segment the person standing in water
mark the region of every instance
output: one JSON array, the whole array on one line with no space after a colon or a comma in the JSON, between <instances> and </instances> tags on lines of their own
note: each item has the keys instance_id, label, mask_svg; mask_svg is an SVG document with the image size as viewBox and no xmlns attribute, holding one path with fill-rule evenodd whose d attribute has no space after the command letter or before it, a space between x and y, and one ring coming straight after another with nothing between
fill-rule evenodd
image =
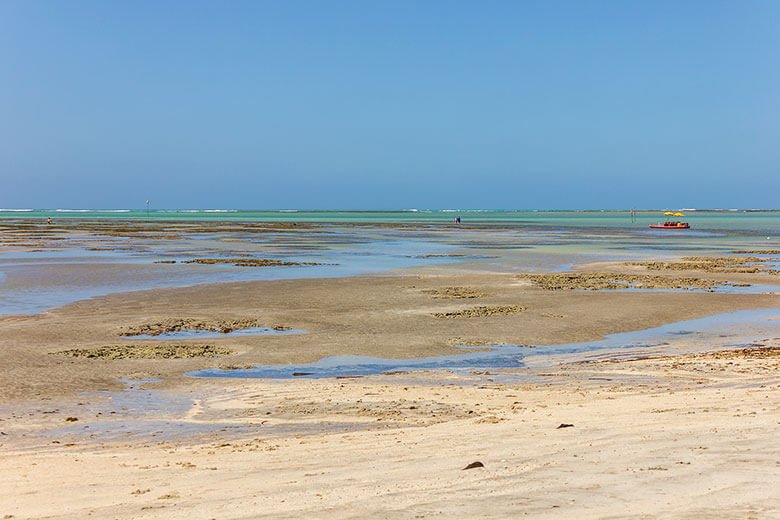
<instances>
[{"instance_id":1,"label":"person standing in water","mask_svg":"<svg viewBox=\"0 0 780 520\"><path fill-rule=\"evenodd\" d=\"M461 222L461 217L459 216L457 216L455 220L456 224L460 224Z\"/></svg>"}]
</instances>

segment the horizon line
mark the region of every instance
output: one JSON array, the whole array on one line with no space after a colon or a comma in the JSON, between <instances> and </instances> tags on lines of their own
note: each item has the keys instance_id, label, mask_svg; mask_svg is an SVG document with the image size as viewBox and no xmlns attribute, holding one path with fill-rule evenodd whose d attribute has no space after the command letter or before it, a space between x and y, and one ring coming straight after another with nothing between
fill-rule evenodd
<instances>
[{"instance_id":1,"label":"horizon line","mask_svg":"<svg viewBox=\"0 0 780 520\"><path fill-rule=\"evenodd\" d=\"M480 212L529 213L538 212L591 212L595 213L610 212L648 212L671 211L704 212L780 212L780 208L679 208L668 207L664 208L544 208L518 209L494 208L429 208L419 209L415 208L395 209L333 209L311 208L200 208L55 208L0 208L0 213L19 213L42 212L67 213L132 213L136 212L145 213L227 213L260 212L294 213L299 212L346 213L427 213Z\"/></svg>"}]
</instances>

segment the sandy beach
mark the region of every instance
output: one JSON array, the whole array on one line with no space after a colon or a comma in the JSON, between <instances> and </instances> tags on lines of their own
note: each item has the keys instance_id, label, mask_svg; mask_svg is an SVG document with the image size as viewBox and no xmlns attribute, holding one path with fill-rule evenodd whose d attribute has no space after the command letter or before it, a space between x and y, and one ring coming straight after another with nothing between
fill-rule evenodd
<instances>
[{"instance_id":1,"label":"sandy beach","mask_svg":"<svg viewBox=\"0 0 780 520\"><path fill-rule=\"evenodd\" d=\"M774 518L779 516L780 459L774 447L780 409L780 340L779 279L771 265L746 255L666 256L659 259L582 261L570 271L525 272L508 257L481 263L465 256L454 264L409 267L347 277L238 281L115 293L81 300L38 313L0 317L0 468L6 476L0 486L0 514L7 518L471 518ZM521 366L462 370L441 368L316 379L290 373L286 379L190 377L192 371L215 368L238 372L260 365L303 366L329 356L369 356L401 360L446 359L461 354L463 344L487 351L494 345L528 345ZM763 309L761 322L676 331L664 341L624 348L580 349L551 354L551 345L602 341L606 336L650 329L667 324ZM123 273L124 264L80 262L46 268L54 278L59 268L86 280L99 266ZM175 337L190 328L203 332L225 329L213 337ZM232 336L223 331L256 326L262 333ZM128 239L129 247L146 247L147 235ZM218 265L192 266L179 261L173 268L224 268ZM279 261L262 269L288 268Z\"/></svg>"},{"instance_id":2,"label":"sandy beach","mask_svg":"<svg viewBox=\"0 0 780 520\"><path fill-rule=\"evenodd\" d=\"M364 379L272 382L251 380L193 384L185 393L195 404L180 416L182 421L207 427L215 422L217 427L196 442L177 438L91 439L87 429L68 442L57 430L68 416L95 423L91 402L67 406L52 401L3 418L3 428L16 424L4 439L2 501L6 518L298 518L305 516L320 518L504 518L522 516L545 518L775 518L780 512L777 497L780 467L775 446L780 397L777 375L780 346L775 341L765 357L748 350L722 355L682 355L636 361L588 363L549 368L527 384L493 384L488 376L477 381L444 374L419 374L413 377L385 376ZM41 430L56 430L45 437L46 446L13 447L5 438ZM476 461L485 467L463 470Z\"/></svg>"},{"instance_id":3,"label":"sandy beach","mask_svg":"<svg viewBox=\"0 0 780 520\"><path fill-rule=\"evenodd\" d=\"M0 5L0 514L0 520L507 520L780 520L780 72L780 2L607 2L233 1L229 2L1 0Z\"/></svg>"}]
</instances>

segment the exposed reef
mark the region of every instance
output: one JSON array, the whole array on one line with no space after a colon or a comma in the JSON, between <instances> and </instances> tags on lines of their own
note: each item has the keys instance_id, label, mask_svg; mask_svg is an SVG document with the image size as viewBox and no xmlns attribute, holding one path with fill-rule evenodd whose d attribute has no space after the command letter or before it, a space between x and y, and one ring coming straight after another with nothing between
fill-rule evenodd
<instances>
[{"instance_id":1,"label":"exposed reef","mask_svg":"<svg viewBox=\"0 0 780 520\"><path fill-rule=\"evenodd\" d=\"M72 349L56 352L55 354L71 357L112 360L127 359L176 359L209 358L225 355L233 353L229 348L210 345L178 345L160 344L158 345L120 345Z\"/></svg>"},{"instance_id":2,"label":"exposed reef","mask_svg":"<svg viewBox=\"0 0 780 520\"><path fill-rule=\"evenodd\" d=\"M528 279L537 287L547 290L591 290L650 289L710 289L723 285L734 285L721 282L693 277L675 278L656 275L647 275L604 272L594 273L559 273L529 274L519 275L520 278Z\"/></svg>"},{"instance_id":3,"label":"exposed reef","mask_svg":"<svg viewBox=\"0 0 780 520\"><path fill-rule=\"evenodd\" d=\"M187 264L202 264L207 265L224 264L242 267L263 267L286 266L303 266L322 265L322 264L311 262L299 262L283 261L274 259L258 258L197 258L181 262Z\"/></svg>"},{"instance_id":4,"label":"exposed reef","mask_svg":"<svg viewBox=\"0 0 780 520\"><path fill-rule=\"evenodd\" d=\"M482 318L496 316L502 316L515 314L523 312L528 309L524 306L510 305L502 306L480 306L472 308L455 311L431 313L434 317L447 319L466 318Z\"/></svg>"},{"instance_id":5,"label":"exposed reef","mask_svg":"<svg viewBox=\"0 0 780 520\"><path fill-rule=\"evenodd\" d=\"M237 330L255 327L266 327L257 320L253 319L212 320L190 319L169 319L157 322L144 324L134 326L130 326L122 328L119 334L122 336L133 336L142 335L159 336L160 334L177 332L185 330L218 332L226 334ZM283 325L276 325L267 327L277 331L284 331L291 330L291 327Z\"/></svg>"},{"instance_id":6,"label":"exposed reef","mask_svg":"<svg viewBox=\"0 0 780 520\"><path fill-rule=\"evenodd\" d=\"M487 293L468 287L445 287L441 288L423 290L422 292L431 296L436 299L470 299L483 297L487 296Z\"/></svg>"},{"instance_id":7,"label":"exposed reef","mask_svg":"<svg viewBox=\"0 0 780 520\"><path fill-rule=\"evenodd\" d=\"M461 253L433 253L429 254L424 254L411 256L411 258L425 259L434 258L452 258L465 257L468 255Z\"/></svg>"},{"instance_id":8,"label":"exposed reef","mask_svg":"<svg viewBox=\"0 0 780 520\"><path fill-rule=\"evenodd\" d=\"M494 346L503 343L499 341L494 341L482 339L470 338L458 337L454 337L447 340L447 344L450 346L464 346L473 347Z\"/></svg>"},{"instance_id":9,"label":"exposed reef","mask_svg":"<svg viewBox=\"0 0 780 520\"><path fill-rule=\"evenodd\" d=\"M771 270L760 264L767 261L761 258L750 256L716 257L695 256L690 257L684 257L678 261L664 261L632 262L628 265L640 266L650 270L689 270L718 273L758 273L763 272L776 273L777 271Z\"/></svg>"}]
</instances>

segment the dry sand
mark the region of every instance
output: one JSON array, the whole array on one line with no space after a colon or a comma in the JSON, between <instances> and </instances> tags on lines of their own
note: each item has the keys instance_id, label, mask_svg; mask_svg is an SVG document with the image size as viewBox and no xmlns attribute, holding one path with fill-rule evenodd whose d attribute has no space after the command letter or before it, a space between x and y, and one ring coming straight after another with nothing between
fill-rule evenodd
<instances>
[{"instance_id":1,"label":"dry sand","mask_svg":"<svg viewBox=\"0 0 780 520\"><path fill-rule=\"evenodd\" d=\"M195 383L189 392L195 403L181 418L192 423L244 424L247 429L238 434L218 431L207 439L134 442L128 439L106 443L87 437L71 445L50 434L38 448L3 446L0 513L21 518L511 518L775 518L779 517L780 458L775 445L780 407L779 356L764 357L738 351L732 356L685 355L632 361L564 365L547 370L528 383L496 384L488 376L458 377L442 373L343 380L293 381L238 380ZM74 411L62 409L27 423L47 421L38 427L50 428ZM468 464L479 461L485 468L463 470Z\"/></svg>"}]
</instances>

